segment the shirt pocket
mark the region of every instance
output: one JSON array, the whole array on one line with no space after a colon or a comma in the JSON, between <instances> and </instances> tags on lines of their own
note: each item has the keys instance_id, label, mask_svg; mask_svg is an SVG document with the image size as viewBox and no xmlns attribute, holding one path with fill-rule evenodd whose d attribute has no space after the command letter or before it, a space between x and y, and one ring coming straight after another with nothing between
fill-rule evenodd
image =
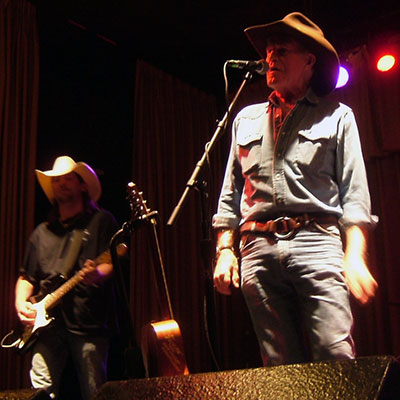
<instances>
[{"instance_id":1,"label":"shirt pocket","mask_svg":"<svg viewBox=\"0 0 400 400\"><path fill-rule=\"evenodd\" d=\"M263 136L261 131L248 129L242 129L238 132L237 139L238 155L242 168L243 174L248 175L257 170L259 170L261 163L261 156L262 138Z\"/></svg>"},{"instance_id":2,"label":"shirt pocket","mask_svg":"<svg viewBox=\"0 0 400 400\"><path fill-rule=\"evenodd\" d=\"M296 163L300 169L304 169L304 168L315 171L319 170L326 164L327 160L326 160L330 138L332 136L329 130L312 129L314 130L300 130L298 133L298 142L296 148Z\"/></svg>"}]
</instances>

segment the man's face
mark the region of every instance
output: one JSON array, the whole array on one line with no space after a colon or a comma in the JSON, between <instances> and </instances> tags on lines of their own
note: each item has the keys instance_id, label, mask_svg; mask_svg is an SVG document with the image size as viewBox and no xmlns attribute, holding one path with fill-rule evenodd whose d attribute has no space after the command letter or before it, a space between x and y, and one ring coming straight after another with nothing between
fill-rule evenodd
<instances>
[{"instance_id":1,"label":"man's face","mask_svg":"<svg viewBox=\"0 0 400 400\"><path fill-rule=\"evenodd\" d=\"M315 62L315 58L314 54L310 53L302 47L300 43L293 39L288 39L281 41L273 41L268 44L266 50L266 61L269 67L266 77L268 86L283 94L290 93L295 93L299 91L303 91L307 88L312 75Z\"/></svg>"},{"instance_id":2,"label":"man's face","mask_svg":"<svg viewBox=\"0 0 400 400\"><path fill-rule=\"evenodd\" d=\"M60 176L52 177L52 181L51 179L55 200L59 203L64 203L82 202L82 192L87 190L87 185L79 179L79 177L73 172Z\"/></svg>"}]
</instances>

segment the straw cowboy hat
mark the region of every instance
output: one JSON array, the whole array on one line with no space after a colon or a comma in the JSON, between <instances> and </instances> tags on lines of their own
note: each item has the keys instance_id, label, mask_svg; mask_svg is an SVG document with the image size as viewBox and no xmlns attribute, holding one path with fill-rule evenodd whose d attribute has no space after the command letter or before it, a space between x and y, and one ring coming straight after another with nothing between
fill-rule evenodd
<instances>
[{"instance_id":1,"label":"straw cowboy hat","mask_svg":"<svg viewBox=\"0 0 400 400\"><path fill-rule=\"evenodd\" d=\"M54 162L52 170L44 171L37 170L35 171L39 182L44 192L52 204L54 201L54 195L51 181L52 177L65 175L71 172L77 173L83 180L87 184L89 197L96 202L100 198L101 192L101 186L96 173L90 166L83 162L75 162L70 156L60 156Z\"/></svg>"},{"instance_id":2,"label":"straw cowboy hat","mask_svg":"<svg viewBox=\"0 0 400 400\"><path fill-rule=\"evenodd\" d=\"M314 69L314 74L311 85L317 94L322 95L328 95L336 86L339 69L339 59L336 51L329 41L325 38L323 32L315 23L299 12L294 12L289 14L282 19L268 24L252 26L245 29L244 31L248 39L261 57L265 58L268 39L271 35L285 34L297 39L304 44L307 49L316 55L317 60Z\"/></svg>"}]
</instances>

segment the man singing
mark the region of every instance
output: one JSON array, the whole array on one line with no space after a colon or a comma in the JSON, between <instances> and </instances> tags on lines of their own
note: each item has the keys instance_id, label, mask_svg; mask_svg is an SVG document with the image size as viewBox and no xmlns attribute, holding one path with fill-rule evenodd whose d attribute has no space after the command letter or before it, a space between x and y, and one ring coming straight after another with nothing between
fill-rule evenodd
<instances>
[{"instance_id":1,"label":"man singing","mask_svg":"<svg viewBox=\"0 0 400 400\"><path fill-rule=\"evenodd\" d=\"M269 67L266 77L267 85L273 90L266 103L251 105L240 111L233 122L232 143L217 212L212 221L217 233L217 248L214 283L219 293L230 294L232 288L240 286L247 304L258 340L264 366L332 359L354 359L354 345L351 333L353 321L349 300L349 291L363 304L374 295L377 285L366 265L366 248L367 232L375 223L370 212L370 197L357 127L352 110L348 106L324 98L335 88L339 65L337 53L316 24L300 13L294 12L279 21L247 28L245 32L250 42ZM238 257L234 250L235 235L240 235L240 273ZM343 250L342 236L346 242Z\"/></svg>"}]
</instances>

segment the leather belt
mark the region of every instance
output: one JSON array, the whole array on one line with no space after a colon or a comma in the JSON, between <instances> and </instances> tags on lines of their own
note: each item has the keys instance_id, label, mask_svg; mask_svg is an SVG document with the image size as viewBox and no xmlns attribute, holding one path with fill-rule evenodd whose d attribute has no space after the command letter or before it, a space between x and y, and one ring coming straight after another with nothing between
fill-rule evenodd
<instances>
[{"instance_id":1,"label":"leather belt","mask_svg":"<svg viewBox=\"0 0 400 400\"><path fill-rule=\"evenodd\" d=\"M281 216L264 222L258 221L249 221L244 223L240 228L241 234L264 234L273 236L276 239L290 239L298 230L308 226L314 222L320 224L329 224L338 222L338 217L331 214L310 213L306 213L295 216Z\"/></svg>"}]
</instances>

